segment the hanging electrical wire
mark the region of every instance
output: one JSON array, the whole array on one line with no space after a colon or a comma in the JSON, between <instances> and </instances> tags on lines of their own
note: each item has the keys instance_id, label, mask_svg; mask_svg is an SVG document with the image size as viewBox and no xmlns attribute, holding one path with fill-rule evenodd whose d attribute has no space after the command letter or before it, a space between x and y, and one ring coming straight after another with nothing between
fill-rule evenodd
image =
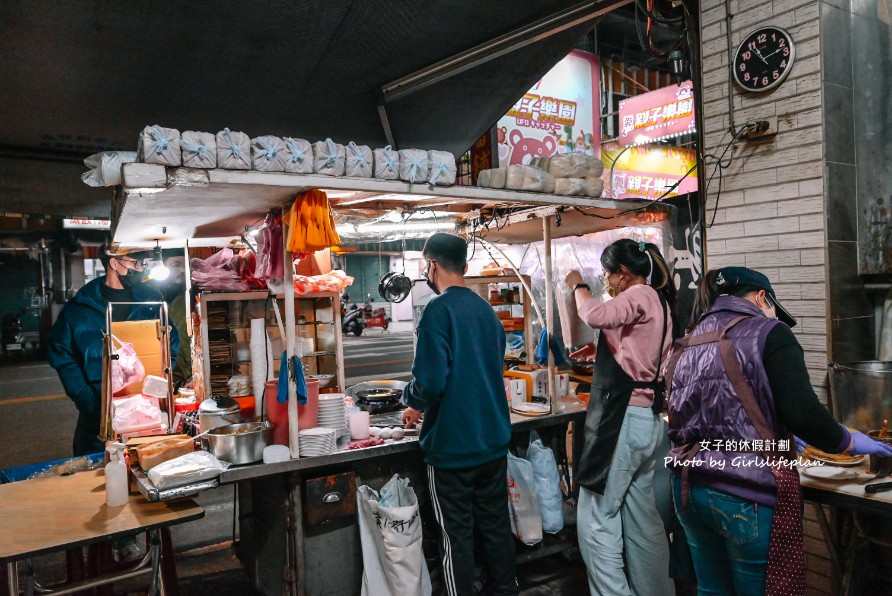
<instances>
[{"instance_id":1,"label":"hanging electrical wire","mask_svg":"<svg viewBox=\"0 0 892 596\"><path fill-rule=\"evenodd\" d=\"M654 29L653 24L657 20L651 17L655 14L653 10L653 0L646 0L647 4L646 10L640 6L640 0L636 0L634 13L635 17L635 28L641 47L645 49L650 55L659 60L663 61L667 60L672 52L682 47L686 41L688 28L685 26L676 40L668 49L657 48L653 41L653 33ZM642 36L639 12L645 12L646 19L645 30L645 36ZM677 22L684 22L683 14L681 20ZM688 10L685 5L684 10Z\"/></svg>"},{"instance_id":2,"label":"hanging electrical wire","mask_svg":"<svg viewBox=\"0 0 892 596\"><path fill-rule=\"evenodd\" d=\"M716 159L715 166L712 173L707 181L704 191L704 197L708 197L709 186L717 171L719 175L718 188L711 221L705 228L710 228L714 225L722 189L722 175L725 168L730 166L733 160L729 159L727 163L723 163L724 156L733 146L738 138L747 130L755 126L751 124L746 124L737 129L719 157Z\"/></svg>"}]
</instances>

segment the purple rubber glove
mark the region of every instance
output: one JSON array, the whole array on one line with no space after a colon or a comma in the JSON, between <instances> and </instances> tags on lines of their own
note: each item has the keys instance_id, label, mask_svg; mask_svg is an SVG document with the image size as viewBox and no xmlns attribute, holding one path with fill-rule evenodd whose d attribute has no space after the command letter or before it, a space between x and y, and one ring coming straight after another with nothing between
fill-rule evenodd
<instances>
[{"instance_id":1,"label":"purple rubber glove","mask_svg":"<svg viewBox=\"0 0 892 596\"><path fill-rule=\"evenodd\" d=\"M799 453L803 452L807 444L806 442L797 436L794 435L794 440L797 448L797 452L799 452Z\"/></svg>"},{"instance_id":2,"label":"purple rubber glove","mask_svg":"<svg viewBox=\"0 0 892 596\"><path fill-rule=\"evenodd\" d=\"M853 446L849 452L854 455L876 455L886 457L892 456L892 445L886 444L875 440L860 432L851 432Z\"/></svg>"}]
</instances>

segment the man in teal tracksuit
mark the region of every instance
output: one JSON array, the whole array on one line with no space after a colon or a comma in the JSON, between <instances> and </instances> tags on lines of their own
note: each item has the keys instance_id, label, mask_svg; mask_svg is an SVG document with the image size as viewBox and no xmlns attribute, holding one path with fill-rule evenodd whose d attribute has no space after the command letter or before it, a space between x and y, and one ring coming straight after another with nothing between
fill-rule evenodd
<instances>
[{"instance_id":1,"label":"man in teal tracksuit","mask_svg":"<svg viewBox=\"0 0 892 596\"><path fill-rule=\"evenodd\" d=\"M476 527L482 540L482 562L488 576L484 593L496 595L518 593L514 563L515 553L508 508L507 471L507 453L511 430L502 372L506 340L504 329L488 302L465 286L467 246L463 239L452 234L438 233L429 238L423 250L426 266L423 274L432 290L439 295L428 303L418 324L416 352L412 368L413 379L404 390L403 399L408 406L403 417L408 427L423 415L420 443L427 466L429 491L435 515L442 531L440 546L444 582L449 596L474 594L474 532Z\"/></svg>"},{"instance_id":2,"label":"man in teal tracksuit","mask_svg":"<svg viewBox=\"0 0 892 596\"><path fill-rule=\"evenodd\" d=\"M161 294L150 285L142 283L145 277L143 254L112 255L103 250L100 256L107 274L84 285L71 300L64 305L50 331L48 353L49 364L57 371L66 393L75 404L79 413L73 441L73 455L77 456L103 452L104 444L97 438L100 428L103 336L106 330L106 307L109 302L159 302L163 300ZM159 318L159 306L116 307L113 313L115 320L146 320ZM170 338L172 359L176 357L178 346L177 332L173 327Z\"/></svg>"}]
</instances>

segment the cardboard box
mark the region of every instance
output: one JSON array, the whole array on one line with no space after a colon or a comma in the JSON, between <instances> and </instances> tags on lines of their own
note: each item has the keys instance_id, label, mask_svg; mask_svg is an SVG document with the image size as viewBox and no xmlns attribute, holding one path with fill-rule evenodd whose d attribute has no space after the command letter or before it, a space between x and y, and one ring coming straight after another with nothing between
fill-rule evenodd
<instances>
[{"instance_id":1,"label":"cardboard box","mask_svg":"<svg viewBox=\"0 0 892 596\"><path fill-rule=\"evenodd\" d=\"M111 331L120 341L133 344L135 350L145 369L147 375L152 375L164 377L163 370L162 353L159 328L160 321L156 319L150 320L113 322ZM134 383L124 389L125 395L134 395L141 392L142 383Z\"/></svg>"}]
</instances>

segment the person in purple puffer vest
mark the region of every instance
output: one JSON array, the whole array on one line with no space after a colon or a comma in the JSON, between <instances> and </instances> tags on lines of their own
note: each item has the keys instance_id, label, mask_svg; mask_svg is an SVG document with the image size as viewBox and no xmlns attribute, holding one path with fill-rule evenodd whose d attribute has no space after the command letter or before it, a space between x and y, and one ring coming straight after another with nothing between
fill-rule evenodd
<instances>
[{"instance_id":1,"label":"person in purple puffer vest","mask_svg":"<svg viewBox=\"0 0 892 596\"><path fill-rule=\"evenodd\" d=\"M691 550L700 594L796 594L804 592L804 555L802 549L802 505L791 432L827 453L892 453L888 447L837 423L817 398L810 381L802 350L790 328L797 322L779 302L769 281L763 273L742 267L727 267L707 272L700 286L687 336L675 343L666 374L669 397L670 436L675 446L665 461L672 472L672 489L676 511Z\"/></svg>"}]
</instances>

